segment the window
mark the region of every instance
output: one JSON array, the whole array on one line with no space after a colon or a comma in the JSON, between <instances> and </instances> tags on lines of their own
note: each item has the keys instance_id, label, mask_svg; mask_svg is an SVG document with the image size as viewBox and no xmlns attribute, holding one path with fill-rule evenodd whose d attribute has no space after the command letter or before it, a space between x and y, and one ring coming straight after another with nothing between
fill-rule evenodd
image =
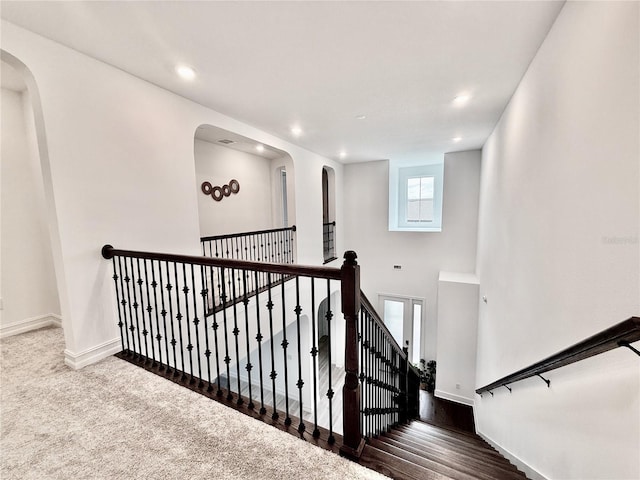
<instances>
[{"instance_id":1,"label":"window","mask_svg":"<svg viewBox=\"0 0 640 480\"><path fill-rule=\"evenodd\" d=\"M389 168L389 231L395 231L440 232L442 223L442 202L444 163L417 166L400 166L390 161Z\"/></svg>"}]
</instances>

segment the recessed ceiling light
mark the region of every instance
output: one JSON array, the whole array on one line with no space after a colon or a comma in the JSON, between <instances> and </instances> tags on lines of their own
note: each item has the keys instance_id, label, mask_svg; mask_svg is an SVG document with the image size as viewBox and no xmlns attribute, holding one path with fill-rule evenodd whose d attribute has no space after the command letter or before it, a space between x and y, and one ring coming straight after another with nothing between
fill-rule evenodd
<instances>
[{"instance_id":1,"label":"recessed ceiling light","mask_svg":"<svg viewBox=\"0 0 640 480\"><path fill-rule=\"evenodd\" d=\"M182 79L187 80L193 80L195 77L195 71L191 67L184 65L180 65L176 67L176 72Z\"/></svg>"},{"instance_id":2,"label":"recessed ceiling light","mask_svg":"<svg viewBox=\"0 0 640 480\"><path fill-rule=\"evenodd\" d=\"M471 96L467 94L461 94L456 96L453 100L454 104L460 106L465 104L470 100Z\"/></svg>"},{"instance_id":3,"label":"recessed ceiling light","mask_svg":"<svg viewBox=\"0 0 640 480\"><path fill-rule=\"evenodd\" d=\"M296 125L296 126L291 127L290 132L295 136L299 136L302 134L302 130L301 127Z\"/></svg>"},{"instance_id":4,"label":"recessed ceiling light","mask_svg":"<svg viewBox=\"0 0 640 480\"><path fill-rule=\"evenodd\" d=\"M355 118L359 120L362 120L366 118L366 115L364 115L360 114L362 115L357 115Z\"/></svg>"},{"instance_id":5,"label":"recessed ceiling light","mask_svg":"<svg viewBox=\"0 0 640 480\"><path fill-rule=\"evenodd\" d=\"M462 137L456 136L458 137L453 137L452 140L454 142L460 142L462 139Z\"/></svg>"},{"instance_id":6,"label":"recessed ceiling light","mask_svg":"<svg viewBox=\"0 0 640 480\"><path fill-rule=\"evenodd\" d=\"M340 151L339 153L339 157L342 159L346 158L347 155L345 151Z\"/></svg>"},{"instance_id":7,"label":"recessed ceiling light","mask_svg":"<svg viewBox=\"0 0 640 480\"><path fill-rule=\"evenodd\" d=\"M257 144L259 145L255 145L257 146L255 147L258 152L262 152L266 149L265 148L262 144Z\"/></svg>"}]
</instances>

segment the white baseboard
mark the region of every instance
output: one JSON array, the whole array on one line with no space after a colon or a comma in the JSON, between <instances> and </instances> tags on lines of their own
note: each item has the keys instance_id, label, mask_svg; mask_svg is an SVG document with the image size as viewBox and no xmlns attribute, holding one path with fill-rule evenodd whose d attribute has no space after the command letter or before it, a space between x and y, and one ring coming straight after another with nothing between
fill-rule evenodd
<instances>
[{"instance_id":1,"label":"white baseboard","mask_svg":"<svg viewBox=\"0 0 640 480\"><path fill-rule=\"evenodd\" d=\"M486 435L479 431L476 433L497 450L514 465L526 475L529 480L549 480L545 476L540 473L521 459L499 444Z\"/></svg>"},{"instance_id":2,"label":"white baseboard","mask_svg":"<svg viewBox=\"0 0 640 480\"><path fill-rule=\"evenodd\" d=\"M71 368L77 370L89 365L97 362L122 350L120 338L116 338L104 343L88 349L82 352L75 353L67 349L64 350L65 358L65 364Z\"/></svg>"},{"instance_id":3,"label":"white baseboard","mask_svg":"<svg viewBox=\"0 0 640 480\"><path fill-rule=\"evenodd\" d=\"M474 403L473 399L469 399L469 398L453 394L436 389L434 393L435 397L441 398L473 407Z\"/></svg>"},{"instance_id":4,"label":"white baseboard","mask_svg":"<svg viewBox=\"0 0 640 480\"><path fill-rule=\"evenodd\" d=\"M0 326L0 338L3 338L50 326L62 327L62 320L60 315L50 313L22 320L5 325Z\"/></svg>"}]
</instances>

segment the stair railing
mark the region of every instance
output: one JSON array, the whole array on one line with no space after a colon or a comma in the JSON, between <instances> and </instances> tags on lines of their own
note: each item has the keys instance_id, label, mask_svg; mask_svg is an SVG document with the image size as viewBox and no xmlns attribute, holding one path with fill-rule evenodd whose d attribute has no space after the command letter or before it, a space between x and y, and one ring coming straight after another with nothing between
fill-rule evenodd
<instances>
[{"instance_id":1,"label":"stair railing","mask_svg":"<svg viewBox=\"0 0 640 480\"><path fill-rule=\"evenodd\" d=\"M203 394L258 417L270 415L271 423L285 429L293 425L301 437L314 438L317 444L335 445L336 441L334 406L336 379L332 377L332 350L337 341L334 314L340 302L345 324L345 377L342 389L342 440L339 449L342 455L358 458L367 438L397 423L406 422L412 414L409 407L410 397L417 398L416 371L408 364L406 352L401 350L360 290L356 252L347 252L341 269L123 250L104 245L102 257L112 260L119 329L123 351L117 356ZM319 372L322 348L317 334L320 321L326 321L328 336L325 363L329 365L327 391L320 391ZM250 296L247 282L265 274L266 285ZM208 290L212 285L221 292L215 299L217 308L210 309ZM324 318L318 318L319 306L324 299L327 303Z\"/></svg>"},{"instance_id":2,"label":"stair railing","mask_svg":"<svg viewBox=\"0 0 640 480\"><path fill-rule=\"evenodd\" d=\"M289 227L220 235L201 237L202 255L214 258L222 258L260 262L264 262L284 264L295 264L295 239L296 225Z\"/></svg>"},{"instance_id":3,"label":"stair railing","mask_svg":"<svg viewBox=\"0 0 640 480\"><path fill-rule=\"evenodd\" d=\"M323 223L323 258L325 264L337 259L336 255L335 242L335 235L336 221Z\"/></svg>"}]
</instances>

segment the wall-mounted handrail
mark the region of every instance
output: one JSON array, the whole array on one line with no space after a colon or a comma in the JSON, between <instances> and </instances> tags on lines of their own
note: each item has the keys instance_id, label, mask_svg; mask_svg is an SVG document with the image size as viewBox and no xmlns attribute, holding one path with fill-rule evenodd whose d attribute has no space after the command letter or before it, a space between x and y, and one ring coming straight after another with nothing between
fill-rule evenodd
<instances>
[{"instance_id":1,"label":"wall-mounted handrail","mask_svg":"<svg viewBox=\"0 0 640 480\"><path fill-rule=\"evenodd\" d=\"M478 395L533 376L539 376L544 373L608 351L623 346L633 349L629 344L640 340L640 317L632 317L571 346L553 355L475 390ZM541 378L549 385L548 380Z\"/></svg>"}]
</instances>

